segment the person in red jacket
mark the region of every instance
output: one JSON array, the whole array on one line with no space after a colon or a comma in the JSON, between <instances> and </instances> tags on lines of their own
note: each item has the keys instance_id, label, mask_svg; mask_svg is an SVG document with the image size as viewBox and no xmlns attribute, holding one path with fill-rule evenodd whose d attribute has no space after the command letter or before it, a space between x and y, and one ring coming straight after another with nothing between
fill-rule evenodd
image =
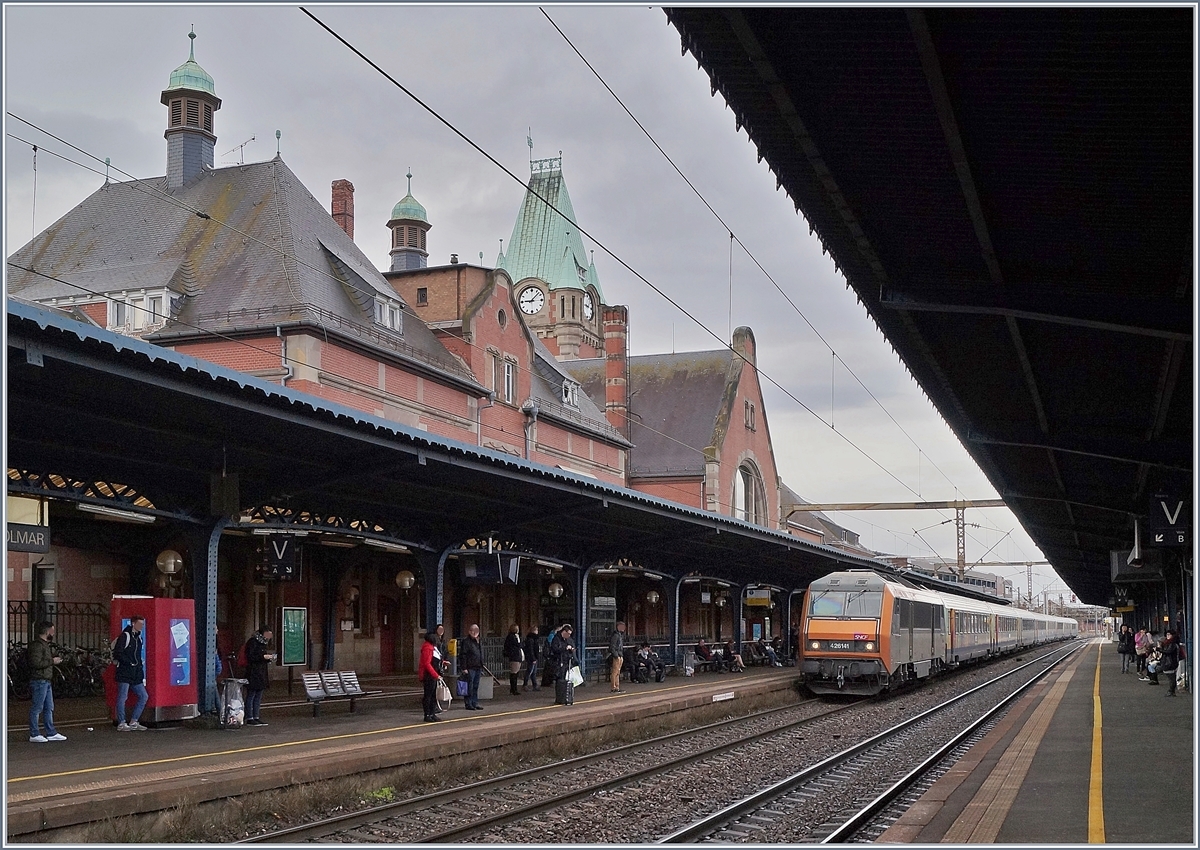
<instances>
[{"instance_id":1,"label":"person in red jacket","mask_svg":"<svg viewBox=\"0 0 1200 850\"><path fill-rule=\"evenodd\" d=\"M433 631L426 633L421 650L418 672L418 678L423 682L423 698L424 722L436 722L440 720L437 716L436 686L441 677L440 672L435 666L434 661L437 636Z\"/></svg>"}]
</instances>

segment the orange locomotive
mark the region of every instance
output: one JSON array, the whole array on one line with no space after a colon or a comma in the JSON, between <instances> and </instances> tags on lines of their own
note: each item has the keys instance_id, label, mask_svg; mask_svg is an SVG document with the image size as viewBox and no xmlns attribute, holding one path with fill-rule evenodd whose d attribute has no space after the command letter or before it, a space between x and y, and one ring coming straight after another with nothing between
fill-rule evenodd
<instances>
[{"instance_id":1,"label":"orange locomotive","mask_svg":"<svg viewBox=\"0 0 1200 850\"><path fill-rule=\"evenodd\" d=\"M863 569L830 574L809 584L802 610L800 654L801 671L808 687L816 693L874 695L976 659L991 657L1031 645L1078 637L1078 624L1073 619L1046 615L918 587L904 579Z\"/></svg>"}]
</instances>

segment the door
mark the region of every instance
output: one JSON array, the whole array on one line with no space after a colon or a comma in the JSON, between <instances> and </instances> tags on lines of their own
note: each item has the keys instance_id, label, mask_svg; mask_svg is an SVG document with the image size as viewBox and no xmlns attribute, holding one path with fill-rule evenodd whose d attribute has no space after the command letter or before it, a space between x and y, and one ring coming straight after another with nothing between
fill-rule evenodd
<instances>
[{"instance_id":1,"label":"door","mask_svg":"<svg viewBox=\"0 0 1200 850\"><path fill-rule=\"evenodd\" d=\"M380 673L384 675L392 675L395 671L396 606L394 600L380 596L378 604L378 613L380 648Z\"/></svg>"}]
</instances>

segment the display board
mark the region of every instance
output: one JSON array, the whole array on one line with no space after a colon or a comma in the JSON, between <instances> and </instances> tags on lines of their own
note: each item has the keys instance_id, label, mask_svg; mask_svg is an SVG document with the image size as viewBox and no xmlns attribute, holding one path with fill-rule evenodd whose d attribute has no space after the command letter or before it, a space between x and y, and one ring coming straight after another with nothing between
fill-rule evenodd
<instances>
[{"instance_id":1,"label":"display board","mask_svg":"<svg viewBox=\"0 0 1200 850\"><path fill-rule=\"evenodd\" d=\"M281 666L307 666L307 609L300 607L282 607L281 612L281 626L280 631L281 645L280 662Z\"/></svg>"}]
</instances>

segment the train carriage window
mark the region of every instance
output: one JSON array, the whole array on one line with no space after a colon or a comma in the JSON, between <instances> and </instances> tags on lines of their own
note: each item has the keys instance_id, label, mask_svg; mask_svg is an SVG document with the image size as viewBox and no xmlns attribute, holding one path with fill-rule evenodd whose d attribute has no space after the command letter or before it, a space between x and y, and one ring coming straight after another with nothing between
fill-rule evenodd
<instances>
[{"instance_id":1,"label":"train carriage window","mask_svg":"<svg viewBox=\"0 0 1200 850\"><path fill-rule=\"evenodd\" d=\"M913 603L908 600L900 600L900 626L902 631L911 629L913 625Z\"/></svg>"},{"instance_id":2,"label":"train carriage window","mask_svg":"<svg viewBox=\"0 0 1200 850\"><path fill-rule=\"evenodd\" d=\"M898 636L901 634L901 600L894 600L891 625L891 630L893 635Z\"/></svg>"}]
</instances>

